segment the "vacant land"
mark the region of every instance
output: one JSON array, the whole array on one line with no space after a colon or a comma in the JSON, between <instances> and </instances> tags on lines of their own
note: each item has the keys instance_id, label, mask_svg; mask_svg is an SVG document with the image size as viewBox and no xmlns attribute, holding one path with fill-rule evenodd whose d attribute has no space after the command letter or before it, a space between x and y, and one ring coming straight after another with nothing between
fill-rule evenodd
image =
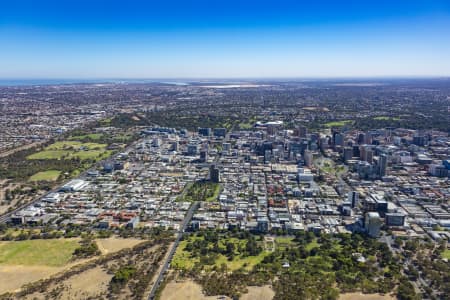
<instances>
[{"instance_id":1,"label":"vacant land","mask_svg":"<svg viewBox=\"0 0 450 300\"><path fill-rule=\"evenodd\" d=\"M96 242L98 246L100 251L104 254L112 253L123 249L126 248L131 248L138 244L143 242L143 240L139 239L131 238L127 238L127 239L111 237L112 238L102 239L96 239Z\"/></svg>"},{"instance_id":2,"label":"vacant land","mask_svg":"<svg viewBox=\"0 0 450 300\"><path fill-rule=\"evenodd\" d=\"M161 295L160 299L169 300L176 300L180 299L191 300L216 300L218 296L205 296L202 292L202 287L198 284L191 280L187 280L182 282L169 282L164 289Z\"/></svg>"},{"instance_id":3,"label":"vacant land","mask_svg":"<svg viewBox=\"0 0 450 300\"><path fill-rule=\"evenodd\" d=\"M25 284L49 277L57 273L61 272L90 260L92 259L77 260L73 261L72 256L73 251L79 246L79 238L71 239L30 240L14 242L0 242L0 278L8 278L8 280L0 280L0 294L9 291L13 291L18 289ZM114 253L121 251L126 248L131 248L146 241L132 238L126 239L112 237L104 239L96 239L96 242L103 255ZM104 280L99 280L106 276L110 279L113 275L103 274L101 276L87 277L87 281L92 281L92 278L96 278L93 282L80 284L88 289L92 285L98 286L104 284ZM79 284L70 282L71 287L79 286ZM10 233L16 236L20 231ZM81 283L81 280L74 280ZM74 294L71 294L72 300ZM92 275L93 273L87 273Z\"/></svg>"},{"instance_id":4,"label":"vacant land","mask_svg":"<svg viewBox=\"0 0 450 300\"><path fill-rule=\"evenodd\" d=\"M358 299L367 300L391 300L396 299L396 298L390 295L372 294L352 293L344 293L346 294L342 294L339 296L339 300L360 300Z\"/></svg>"},{"instance_id":5,"label":"vacant land","mask_svg":"<svg viewBox=\"0 0 450 300\"><path fill-rule=\"evenodd\" d=\"M167 241L150 241L146 240L133 247L93 258L87 259L71 265L61 270L56 274L54 273L39 281L36 281L23 286L20 290L16 290L13 294L8 295L8 299L112 299L142 299L151 282L152 278L167 250ZM134 270L130 273L124 273L124 270ZM11 286L8 290L12 291Z\"/></svg>"},{"instance_id":6,"label":"vacant land","mask_svg":"<svg viewBox=\"0 0 450 300\"><path fill-rule=\"evenodd\" d=\"M61 173L61 171L55 170L49 170L47 171L42 171L35 174L29 178L29 181L56 181Z\"/></svg>"},{"instance_id":7,"label":"vacant land","mask_svg":"<svg viewBox=\"0 0 450 300\"><path fill-rule=\"evenodd\" d=\"M77 158L81 160L91 159L95 160L99 160L107 157L110 153L110 151L106 150L106 144L92 143L84 143L77 141L64 141L60 142L57 142L50 145L43 150L28 156L27 159L34 160L59 159L68 159Z\"/></svg>"},{"instance_id":8,"label":"vacant land","mask_svg":"<svg viewBox=\"0 0 450 300\"><path fill-rule=\"evenodd\" d=\"M194 281L190 280L185 280L183 281L172 281L167 284L162 293L160 299L163 300L174 300L183 299L190 300L188 299L197 300L215 300L219 298L216 296L205 296L202 291L202 287ZM247 287L247 293L242 294L242 296L238 299L245 300L251 300L255 299L262 300L272 300L275 294L271 287L267 285L259 287L255 286ZM232 298L226 297L223 299L230 299Z\"/></svg>"}]
</instances>

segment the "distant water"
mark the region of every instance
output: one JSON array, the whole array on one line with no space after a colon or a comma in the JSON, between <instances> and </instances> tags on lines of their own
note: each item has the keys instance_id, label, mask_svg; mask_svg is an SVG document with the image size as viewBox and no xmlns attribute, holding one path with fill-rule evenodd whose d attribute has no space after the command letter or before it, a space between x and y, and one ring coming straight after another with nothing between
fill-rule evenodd
<instances>
[{"instance_id":1,"label":"distant water","mask_svg":"<svg viewBox=\"0 0 450 300\"><path fill-rule=\"evenodd\" d=\"M111 82L113 81L99 80L86 80L78 79L80 80L74 79L0 79L0 86L19 86L46 85L53 85L68 84L91 83L102 83Z\"/></svg>"},{"instance_id":2,"label":"distant water","mask_svg":"<svg viewBox=\"0 0 450 300\"><path fill-rule=\"evenodd\" d=\"M0 79L0 86L25 86L48 85L52 85L75 84L81 84L85 83L90 84L113 83L119 84L136 83L159 83L169 85L188 85L188 83L176 81L168 81L149 79Z\"/></svg>"}]
</instances>

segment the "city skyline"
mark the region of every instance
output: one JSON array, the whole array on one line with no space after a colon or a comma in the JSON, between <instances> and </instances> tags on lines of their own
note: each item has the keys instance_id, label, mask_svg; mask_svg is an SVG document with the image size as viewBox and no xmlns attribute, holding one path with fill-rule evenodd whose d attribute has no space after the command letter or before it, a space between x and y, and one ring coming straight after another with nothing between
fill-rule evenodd
<instances>
[{"instance_id":1,"label":"city skyline","mask_svg":"<svg viewBox=\"0 0 450 300\"><path fill-rule=\"evenodd\" d=\"M335 3L328 1L312 4L284 1L274 5L267 1L226 2L212 1L153 3L138 1L127 3L97 1L93 3L82 1L62 4L55 1L42 1L37 5L28 0L5 4L0 15L0 78L176 78L280 78L393 77L450 76L450 41L447 37L450 32L450 5L445 1L411 1L407 5L382 1L375 4L355 2Z\"/></svg>"}]
</instances>

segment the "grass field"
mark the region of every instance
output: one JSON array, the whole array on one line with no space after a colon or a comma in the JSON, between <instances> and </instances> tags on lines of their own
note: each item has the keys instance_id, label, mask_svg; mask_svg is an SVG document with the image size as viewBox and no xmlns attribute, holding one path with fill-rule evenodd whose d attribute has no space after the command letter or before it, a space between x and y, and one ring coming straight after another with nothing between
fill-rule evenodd
<instances>
[{"instance_id":1,"label":"grass field","mask_svg":"<svg viewBox=\"0 0 450 300\"><path fill-rule=\"evenodd\" d=\"M85 139L89 139L95 141L97 141L102 138L103 134L99 133L94 133L92 134L87 134L83 135L75 136L70 137L69 140L72 140L76 141Z\"/></svg>"},{"instance_id":2,"label":"grass field","mask_svg":"<svg viewBox=\"0 0 450 300\"><path fill-rule=\"evenodd\" d=\"M29 178L29 181L53 181L57 180L57 179L61 173L61 171L55 170L47 170L49 171L45 171L39 172L33 175Z\"/></svg>"},{"instance_id":3,"label":"grass field","mask_svg":"<svg viewBox=\"0 0 450 300\"><path fill-rule=\"evenodd\" d=\"M399 121L402 119L398 117L395 117L383 116L380 116L372 118L375 120L386 120Z\"/></svg>"},{"instance_id":4,"label":"grass field","mask_svg":"<svg viewBox=\"0 0 450 300\"><path fill-rule=\"evenodd\" d=\"M35 266L39 265L44 266L51 266L56 267L65 265L69 262L75 249L79 246L78 239L54 239L52 240L28 240L22 241L0 242L0 265L26 265Z\"/></svg>"},{"instance_id":5,"label":"grass field","mask_svg":"<svg viewBox=\"0 0 450 300\"><path fill-rule=\"evenodd\" d=\"M352 123L352 121L350 120L344 120L340 121L336 121L330 122L324 124L326 128L327 127L341 127Z\"/></svg>"},{"instance_id":6,"label":"grass field","mask_svg":"<svg viewBox=\"0 0 450 300\"><path fill-rule=\"evenodd\" d=\"M442 257L450 260L450 250L448 249L446 250L444 250L441 254Z\"/></svg>"},{"instance_id":7,"label":"grass field","mask_svg":"<svg viewBox=\"0 0 450 300\"><path fill-rule=\"evenodd\" d=\"M320 245L315 238L313 241L306 245L305 249L308 251L309 251L314 248L319 247Z\"/></svg>"},{"instance_id":8,"label":"grass field","mask_svg":"<svg viewBox=\"0 0 450 300\"><path fill-rule=\"evenodd\" d=\"M292 242L294 238L290 237L283 237L279 236L281 237L276 237L275 242L277 250L278 249L286 249L290 247L293 242Z\"/></svg>"},{"instance_id":9,"label":"grass field","mask_svg":"<svg viewBox=\"0 0 450 300\"><path fill-rule=\"evenodd\" d=\"M88 159L92 159L99 160L105 158L110 155L110 151L106 150L106 144L92 143L84 143L77 141L65 141L61 142L57 142L47 147L42 151L33 154L27 157L27 159L38 159L42 160L47 159L65 159L78 158L82 160Z\"/></svg>"},{"instance_id":10,"label":"grass field","mask_svg":"<svg viewBox=\"0 0 450 300\"><path fill-rule=\"evenodd\" d=\"M254 124L250 123L240 123L239 125L239 129L247 130L253 128L254 126Z\"/></svg>"},{"instance_id":11,"label":"grass field","mask_svg":"<svg viewBox=\"0 0 450 300\"><path fill-rule=\"evenodd\" d=\"M218 184L214 185L214 194L210 197L206 198L207 203L208 202L212 202L217 200L220 192L220 186L221 185Z\"/></svg>"}]
</instances>

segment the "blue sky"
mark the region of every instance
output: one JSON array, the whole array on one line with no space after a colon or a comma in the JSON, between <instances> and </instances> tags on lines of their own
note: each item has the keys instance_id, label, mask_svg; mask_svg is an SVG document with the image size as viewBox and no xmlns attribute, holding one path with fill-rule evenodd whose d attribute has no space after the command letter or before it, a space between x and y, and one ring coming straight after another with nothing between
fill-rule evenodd
<instances>
[{"instance_id":1,"label":"blue sky","mask_svg":"<svg viewBox=\"0 0 450 300\"><path fill-rule=\"evenodd\" d=\"M450 0L346 1L264 1L229 1L132 1L100 1L92 0L42 1L4 0L0 5L0 78L120 78L297 77L450 76Z\"/></svg>"}]
</instances>

